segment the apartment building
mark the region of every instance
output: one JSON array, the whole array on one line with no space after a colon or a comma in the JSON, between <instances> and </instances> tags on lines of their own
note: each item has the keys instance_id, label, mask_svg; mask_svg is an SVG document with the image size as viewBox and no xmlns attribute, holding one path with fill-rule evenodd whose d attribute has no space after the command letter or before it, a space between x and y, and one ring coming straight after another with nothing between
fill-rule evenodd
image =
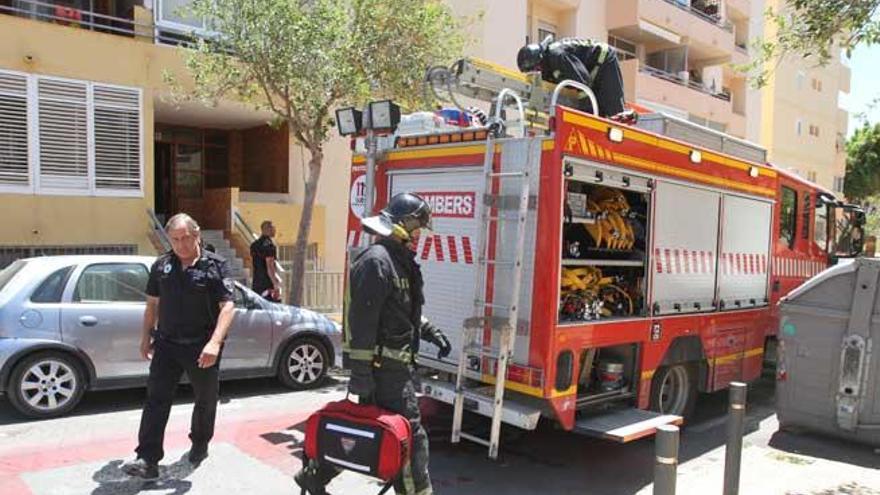
<instances>
[{"instance_id":1,"label":"apartment building","mask_svg":"<svg viewBox=\"0 0 880 495\"><path fill-rule=\"evenodd\" d=\"M815 60L790 56L785 58L770 72L771 76L761 95L762 104L760 143L769 150L769 158L775 165L792 171L835 192L842 192L845 173L845 144L848 127L848 113L840 107L841 93L849 93L851 74L838 49L825 67L818 67ZM767 0L768 6L778 10L781 4L780 0ZM766 27L767 35L772 35L776 27L769 23Z\"/></svg>"},{"instance_id":2,"label":"apartment building","mask_svg":"<svg viewBox=\"0 0 880 495\"><path fill-rule=\"evenodd\" d=\"M527 40L540 40L550 33L556 37L575 36L606 40L617 49L620 56L627 100L745 138L749 135L750 95L745 77L735 71L733 65L749 62L748 45L754 30L756 12L760 13L762 2L744 0L447 0L455 11L466 18L473 19L469 32L474 41L471 54L514 68L517 49Z\"/></svg>"},{"instance_id":3,"label":"apartment building","mask_svg":"<svg viewBox=\"0 0 880 495\"><path fill-rule=\"evenodd\" d=\"M17 257L58 253L129 253L154 254L163 248L156 227L178 210L192 214L228 257L235 259L239 276L247 278L249 236L265 218L272 220L278 228L282 259L291 251L301 210L307 153L293 144L286 130L267 127L271 116L229 100L214 106L191 101L175 102L165 76L169 74L186 87L190 82L179 45L189 32L203 33L202 21L179 16L182 0L0 0L0 206L5 218L0 234L0 268ZM344 249L344 232L329 228L328 216L343 217L349 189L335 184L320 193L314 216L310 251L313 267L341 268ZM348 148L341 142L328 155L328 162L348 162Z\"/></svg>"}]
</instances>

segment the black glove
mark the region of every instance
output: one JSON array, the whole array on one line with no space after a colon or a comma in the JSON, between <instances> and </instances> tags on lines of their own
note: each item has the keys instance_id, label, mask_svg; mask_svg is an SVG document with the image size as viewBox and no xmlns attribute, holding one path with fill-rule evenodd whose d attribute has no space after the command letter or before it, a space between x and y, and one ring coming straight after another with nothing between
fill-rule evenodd
<instances>
[{"instance_id":1,"label":"black glove","mask_svg":"<svg viewBox=\"0 0 880 495\"><path fill-rule=\"evenodd\" d=\"M444 333L432 324L428 320L424 319L420 328L422 339L437 346L439 348L437 356L440 359L444 358L450 354L452 347L449 340Z\"/></svg>"},{"instance_id":2,"label":"black glove","mask_svg":"<svg viewBox=\"0 0 880 495\"><path fill-rule=\"evenodd\" d=\"M348 389L350 393L358 396L361 401L371 398L375 391L375 383L373 377L371 363L352 363L350 380L348 385Z\"/></svg>"}]
</instances>

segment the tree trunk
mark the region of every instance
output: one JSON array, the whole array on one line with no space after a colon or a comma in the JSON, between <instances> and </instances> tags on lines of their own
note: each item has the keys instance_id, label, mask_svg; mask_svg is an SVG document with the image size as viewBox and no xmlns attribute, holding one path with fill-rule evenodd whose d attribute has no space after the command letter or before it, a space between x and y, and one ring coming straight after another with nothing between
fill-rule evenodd
<instances>
[{"instance_id":1,"label":"tree trunk","mask_svg":"<svg viewBox=\"0 0 880 495\"><path fill-rule=\"evenodd\" d=\"M320 145L310 149L311 158L308 165L309 169L308 179L305 185L305 193L302 213L294 246L291 274L290 301L292 305L301 306L303 301L303 295L306 257L317 190L322 166L323 150Z\"/></svg>"}]
</instances>

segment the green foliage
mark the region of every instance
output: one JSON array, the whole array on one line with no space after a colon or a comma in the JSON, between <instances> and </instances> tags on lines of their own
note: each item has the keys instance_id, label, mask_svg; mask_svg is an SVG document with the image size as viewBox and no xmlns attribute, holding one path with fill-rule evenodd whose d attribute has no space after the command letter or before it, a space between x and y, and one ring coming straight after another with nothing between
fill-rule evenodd
<instances>
[{"instance_id":1,"label":"green foliage","mask_svg":"<svg viewBox=\"0 0 880 495\"><path fill-rule=\"evenodd\" d=\"M287 123L293 136L310 151L315 151L327 138L333 123L330 112L339 104L362 104L374 98L392 98L404 105L414 105L421 97L421 83L428 65L450 62L461 55L463 39L456 19L440 0L194 0L193 15L209 19L210 29L218 35L197 42L194 50L187 51L187 65L195 80L197 96L210 101L232 97L272 111L281 121Z\"/></svg>"},{"instance_id":2,"label":"green foliage","mask_svg":"<svg viewBox=\"0 0 880 495\"><path fill-rule=\"evenodd\" d=\"M753 42L753 59L749 64L737 68L742 71L750 73L752 84L757 87L765 85L771 72L783 57L790 56L809 59L817 65L826 65L836 53L836 47L841 48L848 56L858 44L872 44L880 41L880 21L875 15L880 4L880 0L782 0L782 9L768 8L766 12L771 36L757 39Z\"/></svg>"},{"instance_id":3,"label":"green foliage","mask_svg":"<svg viewBox=\"0 0 880 495\"><path fill-rule=\"evenodd\" d=\"M866 125L856 131L847 144L847 154L846 175L844 187L844 194L852 200L863 200L870 196L880 194L880 124L872 126Z\"/></svg>"}]
</instances>

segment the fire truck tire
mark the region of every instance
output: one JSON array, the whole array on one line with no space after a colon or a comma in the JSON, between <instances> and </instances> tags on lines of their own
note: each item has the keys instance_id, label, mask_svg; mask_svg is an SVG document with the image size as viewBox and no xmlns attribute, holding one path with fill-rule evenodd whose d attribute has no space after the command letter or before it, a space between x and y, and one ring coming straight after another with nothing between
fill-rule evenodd
<instances>
[{"instance_id":1,"label":"fire truck tire","mask_svg":"<svg viewBox=\"0 0 880 495\"><path fill-rule=\"evenodd\" d=\"M652 378L650 409L665 414L673 414L688 418L693 414L695 408L697 395L698 395L696 366L690 363L680 363L659 368Z\"/></svg>"}]
</instances>

